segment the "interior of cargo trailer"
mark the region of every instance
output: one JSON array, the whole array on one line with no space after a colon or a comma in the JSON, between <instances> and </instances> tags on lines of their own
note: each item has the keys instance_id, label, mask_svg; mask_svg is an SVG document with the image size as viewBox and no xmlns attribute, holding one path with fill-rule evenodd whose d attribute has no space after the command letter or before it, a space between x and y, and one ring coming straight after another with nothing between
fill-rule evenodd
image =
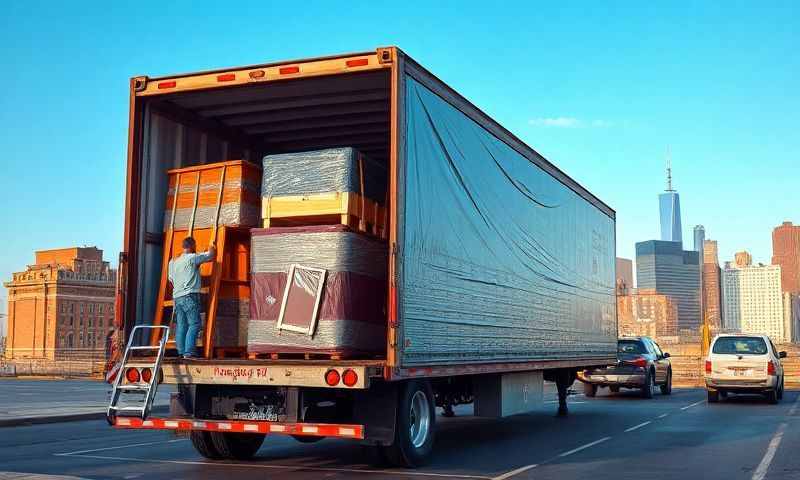
<instances>
[{"instance_id":1,"label":"interior of cargo trailer","mask_svg":"<svg viewBox=\"0 0 800 480\"><path fill-rule=\"evenodd\" d=\"M160 95L144 99L142 132L140 217L138 237L138 277L128 281L138 281L136 303L136 324L150 324L159 307L159 291L163 275L165 236L170 227L170 191L180 192L186 182L169 178L175 170L239 160L261 167L264 157L350 146L368 158L384 178L367 186L374 189L376 184L383 190L378 199L385 210L390 139L390 79L388 70L270 82L234 87ZM259 233L253 233L254 249L277 249L297 256L298 262L288 260L280 265L264 261L258 264L296 271L313 281L314 262L342 263L341 259L303 259L303 252L314 251L324 252L328 246L346 241L349 249L375 252L373 258L383 265L377 269L363 261L350 263L373 276L380 275L385 289L388 261L384 239L375 227L370 235L349 235L348 229L320 217L308 222L265 222ZM247 235L241 229L233 236L239 243L238 277L241 282L254 275L248 263L252 257L241 245ZM337 293L358 283L359 277L328 274L323 280ZM386 322L385 291L360 285L374 297L381 297L373 311L381 310L383 329ZM263 287L283 290L285 286L265 276ZM209 235L200 233L197 237L199 250L209 244ZM385 356L385 334L375 347L381 351L371 357ZM271 302L281 302L281 296L261 292ZM180 238L176 237L168 242L178 248ZM242 276L242 264L248 271ZM362 193L364 175L361 171ZM200 189L200 174L196 180Z\"/></svg>"}]
</instances>

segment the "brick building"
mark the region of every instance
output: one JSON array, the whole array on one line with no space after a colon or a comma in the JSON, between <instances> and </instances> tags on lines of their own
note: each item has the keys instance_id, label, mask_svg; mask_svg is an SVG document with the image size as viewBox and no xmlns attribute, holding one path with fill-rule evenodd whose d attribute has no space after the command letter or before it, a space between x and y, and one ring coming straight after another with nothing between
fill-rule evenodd
<instances>
[{"instance_id":1,"label":"brick building","mask_svg":"<svg viewBox=\"0 0 800 480\"><path fill-rule=\"evenodd\" d=\"M789 222L785 222L780 226L776 227L773 231L772 238L773 248L772 265L781 265L781 281L782 291L794 294L800 294L800 225L796 226Z\"/></svg>"},{"instance_id":2,"label":"brick building","mask_svg":"<svg viewBox=\"0 0 800 480\"><path fill-rule=\"evenodd\" d=\"M657 293L654 289L633 289L628 294L619 292L617 296L618 332L620 336L649 336L663 342L678 342L678 311L676 306L669 296Z\"/></svg>"},{"instance_id":3,"label":"brick building","mask_svg":"<svg viewBox=\"0 0 800 480\"><path fill-rule=\"evenodd\" d=\"M75 247L62 249L37 251L35 255L35 263L22 272L13 273L11 281L3 283L8 293L8 323L5 359L37 359L54 360L72 358L78 356L95 356L104 350L106 337L113 323L114 309L115 272L102 257L103 251L94 247Z\"/></svg>"},{"instance_id":4,"label":"brick building","mask_svg":"<svg viewBox=\"0 0 800 480\"><path fill-rule=\"evenodd\" d=\"M722 293L721 286L721 270L718 259L718 251L717 242L713 240L704 240L703 254L702 277L703 303L704 316L708 321L709 325L713 332L717 332L722 327L723 321Z\"/></svg>"}]
</instances>

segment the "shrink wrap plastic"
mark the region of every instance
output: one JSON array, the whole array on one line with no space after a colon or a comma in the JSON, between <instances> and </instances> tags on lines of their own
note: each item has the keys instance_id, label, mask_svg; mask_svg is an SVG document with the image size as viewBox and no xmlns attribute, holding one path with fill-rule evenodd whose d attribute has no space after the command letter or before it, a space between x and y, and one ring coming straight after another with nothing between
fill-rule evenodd
<instances>
[{"instance_id":1,"label":"shrink wrap plastic","mask_svg":"<svg viewBox=\"0 0 800 480\"><path fill-rule=\"evenodd\" d=\"M304 195L333 192L352 192L361 193L360 172L363 168L365 196L381 204L385 202L387 175L385 167L363 155L355 149L347 147L305 152L270 155L265 156L263 160L262 197L270 197ZM359 158L363 166L359 167Z\"/></svg>"},{"instance_id":2,"label":"shrink wrap plastic","mask_svg":"<svg viewBox=\"0 0 800 480\"><path fill-rule=\"evenodd\" d=\"M615 225L611 218L560 181L412 78L405 78L406 161L400 167L399 272L399 315L402 366L534 360L555 360L614 356L616 351L616 322L614 281Z\"/></svg>"},{"instance_id":3,"label":"shrink wrap plastic","mask_svg":"<svg viewBox=\"0 0 800 480\"><path fill-rule=\"evenodd\" d=\"M385 243L351 231L343 225L251 229L251 318L248 330L248 351L253 353L310 352L336 354L381 354L385 352L386 330L386 315L385 310L386 288L387 248ZM289 268L293 264L327 270L318 313L318 320L313 335L289 330L278 330L277 323Z\"/></svg>"}]
</instances>

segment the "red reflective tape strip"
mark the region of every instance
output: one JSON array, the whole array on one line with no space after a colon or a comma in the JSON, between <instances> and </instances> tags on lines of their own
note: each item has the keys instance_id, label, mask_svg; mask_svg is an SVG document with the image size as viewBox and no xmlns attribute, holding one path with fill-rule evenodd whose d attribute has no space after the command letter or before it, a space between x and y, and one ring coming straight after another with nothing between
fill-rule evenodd
<instances>
[{"instance_id":1,"label":"red reflective tape strip","mask_svg":"<svg viewBox=\"0 0 800 480\"><path fill-rule=\"evenodd\" d=\"M118 428L145 429L194 430L246 433L272 433L298 435L351 438L364 439L364 429L362 425L319 424L303 423L252 422L236 421L218 421L152 418L144 421L134 417L117 417L114 426Z\"/></svg>"},{"instance_id":2,"label":"red reflective tape strip","mask_svg":"<svg viewBox=\"0 0 800 480\"><path fill-rule=\"evenodd\" d=\"M157 84L157 88L160 89L165 89L172 88L176 87L176 81L163 81L165 82L160 82Z\"/></svg>"},{"instance_id":3,"label":"red reflective tape strip","mask_svg":"<svg viewBox=\"0 0 800 480\"><path fill-rule=\"evenodd\" d=\"M292 74L299 73L300 70L299 66L291 66L287 67L281 67L278 72L282 75L287 74Z\"/></svg>"},{"instance_id":4,"label":"red reflective tape strip","mask_svg":"<svg viewBox=\"0 0 800 480\"><path fill-rule=\"evenodd\" d=\"M223 82L232 81L236 79L236 75L234 73L231 73L227 74L222 74L217 76L217 81L219 82Z\"/></svg>"},{"instance_id":5,"label":"red reflective tape strip","mask_svg":"<svg viewBox=\"0 0 800 480\"><path fill-rule=\"evenodd\" d=\"M358 59L348 60L346 62L346 66L349 67L353 67L364 66L368 65L369 61L367 58L360 58L362 59Z\"/></svg>"}]
</instances>

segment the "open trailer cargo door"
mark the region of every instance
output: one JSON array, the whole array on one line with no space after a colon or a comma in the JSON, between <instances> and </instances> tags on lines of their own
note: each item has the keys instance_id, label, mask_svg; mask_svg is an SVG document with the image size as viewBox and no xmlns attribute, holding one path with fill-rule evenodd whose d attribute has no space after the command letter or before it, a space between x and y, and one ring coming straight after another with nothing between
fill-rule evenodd
<instances>
[{"instance_id":1,"label":"open trailer cargo door","mask_svg":"<svg viewBox=\"0 0 800 480\"><path fill-rule=\"evenodd\" d=\"M614 282L615 213L487 117L407 58L407 73L401 83L405 135L400 166L398 253L399 358L401 367L548 360L575 360L612 357L616 347L616 322ZM507 137L503 141L486 127ZM519 143L516 150L507 141L511 139Z\"/></svg>"}]
</instances>

